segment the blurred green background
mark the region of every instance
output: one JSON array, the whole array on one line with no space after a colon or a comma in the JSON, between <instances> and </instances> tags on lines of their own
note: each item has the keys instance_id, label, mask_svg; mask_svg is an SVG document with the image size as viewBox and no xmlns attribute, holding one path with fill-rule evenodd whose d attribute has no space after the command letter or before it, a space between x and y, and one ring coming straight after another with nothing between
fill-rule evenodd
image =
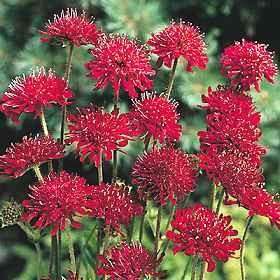
<instances>
[{"instance_id":1,"label":"blurred green background","mask_svg":"<svg viewBox=\"0 0 280 280\"><path fill-rule=\"evenodd\" d=\"M201 94L206 93L208 85L213 87L223 82L219 72L219 55L223 47L243 37L267 43L278 55L280 50L280 32L276 29L279 25L280 0L160 0L79 0L75 1L37 0L0 0L0 92L4 92L13 77L27 72L33 67L41 65L55 69L57 73L63 75L65 64L66 50L60 47L43 44L39 41L38 30L43 28L45 22L66 7L74 7L87 10L89 14L94 16L97 22L105 31L112 32L125 33L144 41L149 37L151 32L159 30L171 20L181 18L200 26L206 37L210 62L206 71L195 70L192 74L183 71L183 64L177 72L173 97L180 102L179 110L182 118L181 122L185 130L180 144L186 152L197 152L199 147L196 132L204 128L204 114L199 108ZM258 110L262 111L262 126L263 132L262 143L269 149L264 161L264 171L268 189L272 192L279 192L280 176L280 84L278 80L274 85L262 84L262 93L254 94ZM258 217L254 221L250 237L247 244L246 260L248 280L260 280L265 279L280 280L280 240L279 231L271 227L267 220ZM34 248L18 227L0 229L0 280L16 279L31 280L36 278L36 257ZM76 96L76 103L71 107L87 105L91 102L104 105L109 108L112 104L112 94L109 88L104 94L93 89L93 82L87 78L84 64L90 57L86 48L75 49L72 77L70 84ZM10 142L20 140L25 134L34 134L40 131L40 122L27 116L22 119L22 125L15 126L1 114L0 119L0 150L2 154ZM0 177L0 194L2 202L12 197L19 201L26 197L27 186L34 181L33 174L29 173L14 181L4 177ZM175 258L170 251L161 268L168 270L168 279L180 279L188 258L179 253ZM238 259L234 259L223 265L219 265L216 272L209 274L207 279L222 279L233 280L240 279ZM96 170L90 166L82 166L73 154L68 154L66 162L66 170L75 171L87 178L90 183L96 183ZM121 157L120 176L129 182L129 170L137 155L144 148L138 143L134 143L127 148L128 155ZM207 202L210 184L205 177L201 176L196 192L190 197L194 201ZM223 212L233 215L235 227L242 232L247 211L233 207L223 207ZM51 131L58 137L58 121L59 113L56 108L46 112ZM86 221L82 230L74 232L77 248L84 240L92 225L92 221ZM161 92L166 86L168 74L167 69L161 69L155 88ZM49 237L42 240L44 261L43 272L47 273ZM87 250L83 268L84 272L94 256ZM126 110L129 102L123 94L122 99L122 110ZM147 221L151 224L155 222L155 214L152 210ZM112 167L108 163L105 167L105 175L109 176ZM146 242L148 247L152 245L148 234ZM65 252L65 271L69 266ZM151 227L147 224L148 233ZM94 247L94 240L90 246Z\"/></svg>"}]
</instances>

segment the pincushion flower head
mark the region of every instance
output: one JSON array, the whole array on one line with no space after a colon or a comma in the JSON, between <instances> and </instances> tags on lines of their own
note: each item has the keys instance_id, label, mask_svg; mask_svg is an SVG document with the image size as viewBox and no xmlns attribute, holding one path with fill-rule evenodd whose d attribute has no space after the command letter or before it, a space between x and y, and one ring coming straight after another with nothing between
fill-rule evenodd
<instances>
[{"instance_id":1,"label":"pincushion flower head","mask_svg":"<svg viewBox=\"0 0 280 280\"><path fill-rule=\"evenodd\" d=\"M256 186L252 186L248 188L243 187L237 195L236 198L238 203L242 206L249 210L249 216L258 215L266 217L269 219L272 225L276 225L277 228L280 229L280 203L276 200L274 196L267 192L264 188Z\"/></svg>"},{"instance_id":2,"label":"pincushion flower head","mask_svg":"<svg viewBox=\"0 0 280 280\"><path fill-rule=\"evenodd\" d=\"M138 192L141 199L151 199L157 203L164 205L170 200L174 204L179 200L184 199L188 194L194 190L198 170L197 169L197 164L195 156L186 154L180 150L170 147L164 147L160 148L155 148L141 156L137 159L133 167L132 176L132 183L138 187Z\"/></svg>"},{"instance_id":3,"label":"pincushion flower head","mask_svg":"<svg viewBox=\"0 0 280 280\"><path fill-rule=\"evenodd\" d=\"M249 91L252 85L258 91L260 91L260 83L264 77L268 82L273 83L275 78L277 74L277 65L273 61L273 52L267 51L268 45L263 44L256 42L252 42L244 39L238 43L238 41L231 45L225 48L220 60L221 66L221 71L224 76L229 79L232 86L238 87L245 91Z\"/></svg>"},{"instance_id":4,"label":"pincushion flower head","mask_svg":"<svg viewBox=\"0 0 280 280\"><path fill-rule=\"evenodd\" d=\"M191 24L191 23L181 21L179 22L173 22L163 30L155 34L148 40L147 44L151 46L151 52L159 56L159 58L163 61L164 65L170 68L178 58L182 57L187 61L186 71L192 71L192 67L197 67L201 69L205 69L207 64L208 60L206 53L206 45L203 36L200 32L198 27Z\"/></svg>"},{"instance_id":5,"label":"pincushion flower head","mask_svg":"<svg viewBox=\"0 0 280 280\"><path fill-rule=\"evenodd\" d=\"M55 140L49 136L39 136L33 137L35 138L24 136L21 143L12 144L6 151L4 155L0 156L0 166L1 174L5 174L12 177L16 178L21 176L28 170L36 165L39 165L50 160L62 158L64 157L64 147L59 143Z\"/></svg>"},{"instance_id":6,"label":"pincushion flower head","mask_svg":"<svg viewBox=\"0 0 280 280\"><path fill-rule=\"evenodd\" d=\"M154 255L145 248L139 243L133 243L129 244L125 243L121 243L120 245L113 247L109 249L101 256L99 258L101 264L97 271L98 275L105 275L109 276L111 280L139 280L148 278L154 276L158 276L157 269L159 262Z\"/></svg>"},{"instance_id":7,"label":"pincushion flower head","mask_svg":"<svg viewBox=\"0 0 280 280\"><path fill-rule=\"evenodd\" d=\"M133 99L133 107L131 113L131 123L139 133L139 134L144 135L148 138L152 137L162 143L166 141L170 142L178 140L180 138L182 129L180 124L178 124L179 119L179 115L176 111L177 107L177 103L167 98L163 95L158 96L154 93L145 92L140 100L136 99Z\"/></svg>"},{"instance_id":8,"label":"pincushion flower head","mask_svg":"<svg viewBox=\"0 0 280 280\"><path fill-rule=\"evenodd\" d=\"M77 220L79 217L86 214L85 206L88 193L88 187L84 178L62 171L60 174L50 173L44 180L30 187L31 192L29 195L29 199L23 201L22 204L25 209L22 219L27 222L30 222L35 228L42 229L51 227L51 234L55 236L58 230L64 230L68 224L75 228L79 228L80 224Z\"/></svg>"},{"instance_id":9,"label":"pincushion flower head","mask_svg":"<svg viewBox=\"0 0 280 280\"><path fill-rule=\"evenodd\" d=\"M200 131L198 134L201 144L201 149L203 150L211 145L215 145L221 150L232 148L237 148L243 151L247 151L251 150L259 154L264 154L264 149L255 144L260 139L261 133L259 126L260 124L260 113L256 111L252 98L226 87L220 86L215 90L209 88L208 95L204 95L202 98L203 104L202 108L207 111L206 121L207 125L207 131Z\"/></svg>"},{"instance_id":10,"label":"pincushion flower head","mask_svg":"<svg viewBox=\"0 0 280 280\"><path fill-rule=\"evenodd\" d=\"M11 83L7 91L3 95L0 101L0 109L4 114L15 122L17 122L22 113L32 113L37 117L42 114L42 110L55 104L63 106L69 104L68 99L73 97L73 92L69 89L65 80L59 77L51 70L47 71L42 67L33 71L30 75L15 78Z\"/></svg>"},{"instance_id":11,"label":"pincushion flower head","mask_svg":"<svg viewBox=\"0 0 280 280\"><path fill-rule=\"evenodd\" d=\"M96 85L96 89L103 89L110 83L114 91L114 95L118 98L120 89L123 88L124 91L128 93L130 97L137 97L139 91L143 92L152 88L154 86L151 77L155 75L155 71L152 68L149 61L149 55L145 47L140 45L134 40L132 40L124 36L115 36L111 35L101 41L99 45L91 51L93 59L85 65L89 71L89 75L92 79L97 80Z\"/></svg>"},{"instance_id":12,"label":"pincushion flower head","mask_svg":"<svg viewBox=\"0 0 280 280\"><path fill-rule=\"evenodd\" d=\"M87 157L96 167L100 165L102 154L106 160L111 160L113 151L120 150L128 144L128 142L131 138L132 132L127 114L120 114L115 110L111 113L106 112L102 109L91 106L86 108L79 109L77 114L71 114L68 116L69 126L68 124L69 130L67 142L70 143L77 143L77 148L80 153L81 161L85 160Z\"/></svg>"},{"instance_id":13,"label":"pincushion flower head","mask_svg":"<svg viewBox=\"0 0 280 280\"><path fill-rule=\"evenodd\" d=\"M167 238L173 242L173 253L183 252L187 255L199 256L203 261L207 262L208 266L207 271L211 272L215 269L217 260L218 261L226 262L234 255L235 251L239 250L241 245L241 240L236 237L238 233L230 224L231 220L230 216L217 215L211 210L199 204L198 204L191 207L177 210L173 219L171 222L172 230L166 233Z\"/></svg>"},{"instance_id":14,"label":"pincushion flower head","mask_svg":"<svg viewBox=\"0 0 280 280\"><path fill-rule=\"evenodd\" d=\"M141 204L135 200L128 187L120 183L115 183L111 184L107 184L103 183L97 186L93 186L92 190L89 196L90 198L87 203L87 207L89 210L90 215L97 218L104 219L106 225L110 227L120 233L120 225L128 225L133 217L143 215L143 208Z\"/></svg>"},{"instance_id":15,"label":"pincushion flower head","mask_svg":"<svg viewBox=\"0 0 280 280\"><path fill-rule=\"evenodd\" d=\"M62 11L60 15L55 15L53 21L49 21L46 25L44 30L40 32L41 36L41 41L48 42L54 39L63 40L61 41L67 40L72 44L78 47L82 45L92 44L96 45L102 33L101 32L94 23L92 18L88 17L85 12L78 14L77 10L68 8L66 11Z\"/></svg>"}]
</instances>

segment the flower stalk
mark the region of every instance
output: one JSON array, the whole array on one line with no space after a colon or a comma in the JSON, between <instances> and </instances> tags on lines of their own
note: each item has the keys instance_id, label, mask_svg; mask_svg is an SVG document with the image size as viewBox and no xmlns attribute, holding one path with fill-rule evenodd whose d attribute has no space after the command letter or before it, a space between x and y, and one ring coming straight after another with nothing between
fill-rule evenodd
<instances>
[{"instance_id":1,"label":"flower stalk","mask_svg":"<svg viewBox=\"0 0 280 280\"><path fill-rule=\"evenodd\" d=\"M166 97L169 98L172 90L175 78L175 74L178 62L178 58L175 58L173 64L172 69L170 73L168 86L166 92Z\"/></svg>"},{"instance_id":2,"label":"flower stalk","mask_svg":"<svg viewBox=\"0 0 280 280\"><path fill-rule=\"evenodd\" d=\"M247 220L245 227L244 233L243 234L241 247L240 252L240 265L241 279L244 280L246 279L245 267L244 262L245 250L245 246L248 233L250 226L253 220L253 217L255 216L250 216Z\"/></svg>"}]
</instances>

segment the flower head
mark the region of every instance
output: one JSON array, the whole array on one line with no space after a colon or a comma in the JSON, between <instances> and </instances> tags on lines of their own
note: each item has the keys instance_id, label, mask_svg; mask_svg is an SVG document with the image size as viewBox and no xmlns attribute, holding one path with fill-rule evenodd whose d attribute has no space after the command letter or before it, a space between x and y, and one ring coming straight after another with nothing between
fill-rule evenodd
<instances>
[{"instance_id":1,"label":"flower head","mask_svg":"<svg viewBox=\"0 0 280 280\"><path fill-rule=\"evenodd\" d=\"M201 97L204 104L203 109L207 110L206 122L207 124L207 130L198 133L202 147L202 150L210 146L216 146L220 151L231 148L237 148L243 151L248 151L250 149L259 150L258 154L264 154L264 149L256 144L262 134L259 127L260 123L260 113L256 111L252 98L239 93L231 89L220 86L214 92L209 87L208 94Z\"/></svg>"},{"instance_id":2,"label":"flower head","mask_svg":"<svg viewBox=\"0 0 280 280\"><path fill-rule=\"evenodd\" d=\"M29 195L29 199L23 201L22 204L25 208L25 212L22 217L23 221L31 222L35 228L42 229L49 227L52 227L51 234L55 235L59 229L64 230L68 223L75 228L80 228L80 223L74 219L86 213L85 207L88 194L88 187L85 179L75 175L70 174L64 171L58 174L52 173L45 177L43 182L38 183L30 187L31 192Z\"/></svg>"},{"instance_id":3,"label":"flower head","mask_svg":"<svg viewBox=\"0 0 280 280\"><path fill-rule=\"evenodd\" d=\"M198 256L208 263L208 273L214 270L216 266L216 261L220 261L225 262L234 255L234 252L240 249L241 241L239 238L232 238L239 233L230 226L231 217L222 215L218 216L211 210L201 205L197 204L190 208L180 209L176 211L174 219L171 221L172 231L168 231L166 235L174 244L173 250L174 254L181 251L188 255Z\"/></svg>"},{"instance_id":4,"label":"flower head","mask_svg":"<svg viewBox=\"0 0 280 280\"><path fill-rule=\"evenodd\" d=\"M53 22L49 21L46 25L44 30L40 32L41 36L41 41L48 42L52 39L67 40L71 43L78 47L81 45L93 44L97 44L98 40L101 35L101 33L98 29L94 23L92 18L88 18L84 11L79 15L76 9L67 9L66 12L62 11L60 15L55 15Z\"/></svg>"},{"instance_id":5,"label":"flower head","mask_svg":"<svg viewBox=\"0 0 280 280\"><path fill-rule=\"evenodd\" d=\"M143 208L140 203L136 202L128 187L123 185L119 183L107 184L103 183L97 186L93 186L92 190L89 196L90 198L87 203L87 207L90 211L90 215L104 220L106 225L111 226L114 230L119 231L120 229L120 225L128 225L134 216L139 216L143 214Z\"/></svg>"},{"instance_id":6,"label":"flower head","mask_svg":"<svg viewBox=\"0 0 280 280\"><path fill-rule=\"evenodd\" d=\"M141 245L137 243L128 244L123 243L118 246L111 248L104 253L104 255L99 257L101 265L98 270L99 275L109 275L111 280L141 280L143 277L156 276L158 275L157 270L159 263L155 256Z\"/></svg>"},{"instance_id":7,"label":"flower head","mask_svg":"<svg viewBox=\"0 0 280 280\"><path fill-rule=\"evenodd\" d=\"M43 66L27 76L18 77L13 80L9 86L8 90L4 93L2 98L0 101L0 109L6 116L11 118L14 122L18 122L19 117L23 113L30 113L35 114L35 118L41 115L43 109L52 105L55 104L63 106L70 103L66 100L73 97L73 92L69 89L65 80L55 75L55 73L50 69L47 73Z\"/></svg>"},{"instance_id":8,"label":"flower head","mask_svg":"<svg viewBox=\"0 0 280 280\"><path fill-rule=\"evenodd\" d=\"M274 197L270 194L263 188L259 187L252 187L248 188L244 188L240 191L236 197L239 204L249 210L249 216L258 215L263 216L268 218L272 225L276 225L279 230L280 228L280 205L279 201L276 201Z\"/></svg>"},{"instance_id":9,"label":"flower head","mask_svg":"<svg viewBox=\"0 0 280 280\"><path fill-rule=\"evenodd\" d=\"M206 53L206 45L200 32L198 27L195 26L190 23L186 23L182 21L178 22L180 23L173 22L163 30L155 34L148 40L147 44L151 46L153 53L159 56L159 57L167 67L171 67L173 64L175 59L177 59L182 56L187 62L186 71L192 71L192 67L198 67L205 70L208 59Z\"/></svg>"},{"instance_id":10,"label":"flower head","mask_svg":"<svg viewBox=\"0 0 280 280\"><path fill-rule=\"evenodd\" d=\"M178 125L179 115L176 111L177 103L172 101L168 99L162 95L158 96L154 94L144 93L141 100L132 99L134 104L131 113L131 122L134 127L139 134L147 136L148 138L152 137L162 143L166 141L172 141L180 139L182 129L180 123Z\"/></svg>"},{"instance_id":11,"label":"flower head","mask_svg":"<svg viewBox=\"0 0 280 280\"><path fill-rule=\"evenodd\" d=\"M134 40L131 40L126 37L116 36L110 36L106 38L95 48L91 52L93 59L85 65L89 71L89 75L94 79L97 80L96 87L97 89L104 88L110 83L113 88L115 97L118 97L121 86L128 93L130 97L137 97L138 93L137 94L138 89L142 92L150 89L154 86L151 78L155 73L149 62L148 52Z\"/></svg>"},{"instance_id":12,"label":"flower head","mask_svg":"<svg viewBox=\"0 0 280 280\"><path fill-rule=\"evenodd\" d=\"M160 148L155 148L149 152L139 157L134 164L132 174L132 183L138 187L138 192L141 199L151 199L157 203L165 205L169 199L174 205L179 200L185 198L188 194L194 190L197 173L196 160L194 156L183 153L181 150L174 149L173 147L164 147Z\"/></svg>"},{"instance_id":13,"label":"flower head","mask_svg":"<svg viewBox=\"0 0 280 280\"><path fill-rule=\"evenodd\" d=\"M34 166L46 162L50 160L62 158L64 157L64 147L54 139L48 136L36 136L35 138L24 136L21 143L12 144L6 151L4 155L0 156L0 170L2 170L0 174L5 174L11 176L15 178L22 176L25 172Z\"/></svg>"},{"instance_id":14,"label":"flower head","mask_svg":"<svg viewBox=\"0 0 280 280\"><path fill-rule=\"evenodd\" d=\"M260 91L260 81L264 78L269 82L273 83L275 77L277 73L277 65L273 61L273 53L267 50L268 45L263 44L255 42L247 41L244 39L240 42L236 42L232 45L228 46L224 51L221 57L221 71L224 76L230 80L232 86L237 86L241 88L241 90L249 91L252 85L258 91Z\"/></svg>"},{"instance_id":15,"label":"flower head","mask_svg":"<svg viewBox=\"0 0 280 280\"><path fill-rule=\"evenodd\" d=\"M79 109L78 114L70 114L68 117L69 124L68 143L77 143L77 148L80 153L82 162L87 156L91 162L98 166L100 162L100 158L103 154L106 160L111 160L113 150L119 150L127 145L132 133L127 114L119 114L116 110L111 113L106 112L102 109L90 107Z\"/></svg>"}]
</instances>

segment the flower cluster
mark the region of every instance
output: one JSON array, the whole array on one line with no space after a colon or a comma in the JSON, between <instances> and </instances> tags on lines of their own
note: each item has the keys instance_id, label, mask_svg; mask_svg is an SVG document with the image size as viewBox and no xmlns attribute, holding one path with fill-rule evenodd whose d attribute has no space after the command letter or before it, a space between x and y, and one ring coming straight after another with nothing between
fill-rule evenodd
<instances>
[{"instance_id":1,"label":"flower cluster","mask_svg":"<svg viewBox=\"0 0 280 280\"><path fill-rule=\"evenodd\" d=\"M252 98L239 91L224 87L220 87L215 91L209 90L208 96L203 96L203 102L206 104L202 107L207 110L207 130L198 132L201 144L200 167L206 171L209 178L216 183L221 183L225 189L227 194L235 198L237 203L249 210L249 215L253 215L258 214L269 218L272 224L279 226L280 215L278 202L274 201L272 196L263 189L264 183L264 179L261 169L262 157L266 152L265 148L259 145L258 141L261 135L259 127L260 121L260 114L255 109Z\"/></svg>"},{"instance_id":2,"label":"flower cluster","mask_svg":"<svg viewBox=\"0 0 280 280\"><path fill-rule=\"evenodd\" d=\"M15 178L22 176L23 174L35 165L39 165L50 160L62 158L64 157L64 147L59 143L55 140L49 136L37 136L33 138L31 137L24 136L21 143L12 144L6 151L4 155L0 156L0 170L2 170L0 174L5 174Z\"/></svg>"},{"instance_id":3,"label":"flower cluster","mask_svg":"<svg viewBox=\"0 0 280 280\"><path fill-rule=\"evenodd\" d=\"M248 91L250 90L251 86L254 86L257 91L260 91L260 81L264 78L269 82L273 83L275 77L277 73L277 65L273 61L273 53L267 50L267 45L255 42L247 41L243 39L241 42L236 42L232 45L228 46L224 51L221 57L221 71L224 76L230 80L232 86L240 88L241 90Z\"/></svg>"},{"instance_id":4,"label":"flower cluster","mask_svg":"<svg viewBox=\"0 0 280 280\"><path fill-rule=\"evenodd\" d=\"M64 40L68 40L72 44L76 46L91 44L96 45L98 42L98 40L102 33L98 29L94 23L92 18L88 18L84 11L80 16L76 9L67 9L66 12L62 11L60 15L55 15L53 22L49 21L46 25L44 30L39 32L42 35L41 40L43 42L48 42L53 39Z\"/></svg>"},{"instance_id":5,"label":"flower cluster","mask_svg":"<svg viewBox=\"0 0 280 280\"><path fill-rule=\"evenodd\" d=\"M163 147L161 148L155 148L148 152L138 158L133 167L132 176L132 183L138 187L138 192L141 199L151 199L157 203L164 205L170 200L174 204L179 200L185 198L188 194L194 190L197 173L196 158L192 155L186 154L180 150L169 147Z\"/></svg>"},{"instance_id":6,"label":"flower cluster","mask_svg":"<svg viewBox=\"0 0 280 280\"><path fill-rule=\"evenodd\" d=\"M174 254L181 251L188 255L198 256L208 263L208 273L214 270L216 266L216 261L226 262L229 258L233 256L235 251L239 250L241 245L241 240L235 236L239 233L233 229L230 223L231 221L231 217L222 215L218 216L211 210L201 205L197 204L189 208L181 209L177 210L174 218L171 222L172 230L166 233L168 239L169 239L174 243L173 250Z\"/></svg>"},{"instance_id":7,"label":"flower cluster","mask_svg":"<svg viewBox=\"0 0 280 280\"><path fill-rule=\"evenodd\" d=\"M177 59L182 56L187 62L186 71L192 71L192 67L198 67L205 70L208 60L206 53L206 45L200 32L198 27L195 26L190 23L186 23L182 21L178 22L180 23L173 22L163 30L155 34L148 40L147 44L151 46L153 53L159 56L159 57L167 67L171 67L173 64L175 59Z\"/></svg>"},{"instance_id":8,"label":"flower cluster","mask_svg":"<svg viewBox=\"0 0 280 280\"><path fill-rule=\"evenodd\" d=\"M89 188L84 178L62 171L60 174L52 173L45 177L43 182L38 183L30 187L31 192L29 195L29 199L23 201L22 204L25 209L22 219L33 224L35 228L42 229L49 227L52 227L51 234L55 236L58 230L64 230L68 223L75 228L79 228L80 224L77 219L78 217L87 213L85 207L88 195L88 190Z\"/></svg>"},{"instance_id":9,"label":"flower cluster","mask_svg":"<svg viewBox=\"0 0 280 280\"><path fill-rule=\"evenodd\" d=\"M18 77L13 80L9 86L8 90L3 95L0 101L0 111L4 113L6 116L11 118L14 122L18 122L19 117L23 113L32 113L37 117L41 115L43 109L52 105L55 104L63 106L69 104L68 99L73 97L73 92L69 89L65 80L59 77L51 70L47 71L42 67L26 76Z\"/></svg>"},{"instance_id":10,"label":"flower cluster","mask_svg":"<svg viewBox=\"0 0 280 280\"><path fill-rule=\"evenodd\" d=\"M136 202L134 198L130 192L128 187L122 184L118 183L108 184L103 183L93 187L88 197L90 198L87 203L87 207L89 211L89 215L97 218L104 219L106 225L112 227L115 231L120 231L120 225L128 225L133 217L137 216L141 216L143 213L143 208L140 203Z\"/></svg>"},{"instance_id":11,"label":"flower cluster","mask_svg":"<svg viewBox=\"0 0 280 280\"><path fill-rule=\"evenodd\" d=\"M172 101L168 99L163 95L157 96L156 94L147 92L142 95L141 100L133 99L133 103L134 105L130 114L132 126L138 131L140 135L144 135L148 138L152 137L162 143L166 141L170 142L178 140L180 138L182 129L180 124L178 124L179 116L176 111L177 103Z\"/></svg>"},{"instance_id":12,"label":"flower cluster","mask_svg":"<svg viewBox=\"0 0 280 280\"><path fill-rule=\"evenodd\" d=\"M99 165L102 155L104 155L106 160L111 160L113 151L118 150L127 145L133 134L127 114L120 114L116 111L109 113L101 109L92 106L85 108L79 109L77 114L68 114L69 130L67 142L70 143L77 143L77 148L80 153L82 162L87 156L91 162L97 166Z\"/></svg>"},{"instance_id":13,"label":"flower cluster","mask_svg":"<svg viewBox=\"0 0 280 280\"><path fill-rule=\"evenodd\" d=\"M141 245L137 243L127 244L123 243L118 246L111 248L105 252L104 256L98 256L102 266L98 270L98 275L105 275L109 276L111 280L140 280L144 277L158 276L157 269L159 262L155 256Z\"/></svg>"},{"instance_id":14,"label":"flower cluster","mask_svg":"<svg viewBox=\"0 0 280 280\"><path fill-rule=\"evenodd\" d=\"M154 86L151 78L155 73L150 64L148 54L144 47L140 45L135 41L123 36L109 36L101 41L97 47L91 50L91 52L93 59L85 65L89 71L89 75L92 79L97 80L96 87L97 89L104 88L110 83L113 88L115 95L118 99L120 88L122 88L128 93L130 97L137 97L138 95L137 90L142 92L150 89Z\"/></svg>"}]
</instances>

